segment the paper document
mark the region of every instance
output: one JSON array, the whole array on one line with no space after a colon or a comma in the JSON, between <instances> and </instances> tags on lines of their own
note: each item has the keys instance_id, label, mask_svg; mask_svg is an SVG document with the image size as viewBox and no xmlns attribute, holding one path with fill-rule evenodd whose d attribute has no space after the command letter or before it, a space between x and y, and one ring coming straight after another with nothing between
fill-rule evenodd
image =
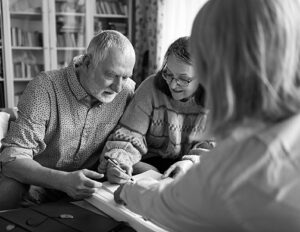
<instances>
[{"instance_id":1,"label":"paper document","mask_svg":"<svg viewBox=\"0 0 300 232\"><path fill-rule=\"evenodd\" d=\"M113 218L118 221L125 221L129 223L129 225L139 232L164 232L169 231L163 227L148 220L145 220L142 216L135 213L130 210L124 206L116 203L114 200L114 191L120 186L117 184L111 184L108 182L104 182L102 187L91 197L85 200L90 203L94 206ZM157 180L161 180L162 173L161 174L152 170L133 176L134 182L144 178L152 178ZM162 180L163 181L170 181L171 177L169 180Z\"/></svg>"},{"instance_id":2,"label":"paper document","mask_svg":"<svg viewBox=\"0 0 300 232\"><path fill-rule=\"evenodd\" d=\"M162 174L158 172L151 170L150 170L143 173L139 174L133 176L134 181L137 181L144 178L152 178L156 180L161 180L161 178ZM119 184L112 184L107 181L103 183L103 187L107 189L109 192L114 193L119 186Z\"/></svg>"}]
</instances>

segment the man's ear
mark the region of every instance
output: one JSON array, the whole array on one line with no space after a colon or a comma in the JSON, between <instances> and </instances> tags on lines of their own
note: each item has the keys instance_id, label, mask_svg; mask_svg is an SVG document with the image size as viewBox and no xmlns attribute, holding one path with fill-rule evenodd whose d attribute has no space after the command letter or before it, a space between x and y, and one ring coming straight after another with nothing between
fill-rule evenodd
<instances>
[{"instance_id":1,"label":"man's ear","mask_svg":"<svg viewBox=\"0 0 300 232\"><path fill-rule=\"evenodd\" d=\"M91 56L87 54L85 55L84 56L83 60L83 64L86 68L90 68L89 67L91 64Z\"/></svg>"}]
</instances>

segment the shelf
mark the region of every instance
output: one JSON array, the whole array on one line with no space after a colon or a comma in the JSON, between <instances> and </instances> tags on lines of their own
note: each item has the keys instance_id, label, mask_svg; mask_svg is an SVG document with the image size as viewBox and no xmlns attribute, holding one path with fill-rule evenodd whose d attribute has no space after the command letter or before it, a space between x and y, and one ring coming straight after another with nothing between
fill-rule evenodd
<instances>
[{"instance_id":1,"label":"shelf","mask_svg":"<svg viewBox=\"0 0 300 232\"><path fill-rule=\"evenodd\" d=\"M14 82L28 82L32 80L34 78L27 78L23 77L25 78L19 77L15 77L14 80Z\"/></svg>"},{"instance_id":2,"label":"shelf","mask_svg":"<svg viewBox=\"0 0 300 232\"><path fill-rule=\"evenodd\" d=\"M37 47L25 46L13 46L12 49L15 50L42 50L45 48L41 47Z\"/></svg>"},{"instance_id":3,"label":"shelf","mask_svg":"<svg viewBox=\"0 0 300 232\"><path fill-rule=\"evenodd\" d=\"M13 19L17 19L24 20L24 18L29 18L33 20L40 20L42 18L42 14L37 12L11 12L10 14Z\"/></svg>"},{"instance_id":4,"label":"shelf","mask_svg":"<svg viewBox=\"0 0 300 232\"><path fill-rule=\"evenodd\" d=\"M11 15L15 15L28 16L38 16L36 15L40 16L43 14L40 12L33 12L27 11L29 12L23 11L25 12L21 12L13 11L15 12L10 12Z\"/></svg>"},{"instance_id":5,"label":"shelf","mask_svg":"<svg viewBox=\"0 0 300 232\"><path fill-rule=\"evenodd\" d=\"M84 50L87 48L83 47L57 47L56 49L59 51L74 50Z\"/></svg>"},{"instance_id":6,"label":"shelf","mask_svg":"<svg viewBox=\"0 0 300 232\"><path fill-rule=\"evenodd\" d=\"M109 14L95 14L94 17L99 18L116 18L127 19L128 17L127 15L123 15Z\"/></svg>"},{"instance_id":7,"label":"shelf","mask_svg":"<svg viewBox=\"0 0 300 232\"><path fill-rule=\"evenodd\" d=\"M72 16L81 17L85 17L85 14L84 13L74 12L56 12L56 16Z\"/></svg>"}]
</instances>

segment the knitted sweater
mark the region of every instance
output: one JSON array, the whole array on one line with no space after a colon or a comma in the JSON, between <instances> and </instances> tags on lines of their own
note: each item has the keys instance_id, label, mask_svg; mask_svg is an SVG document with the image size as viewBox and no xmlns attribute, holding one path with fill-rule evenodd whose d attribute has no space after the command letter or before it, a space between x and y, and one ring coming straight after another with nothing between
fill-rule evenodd
<instances>
[{"instance_id":1,"label":"knitted sweater","mask_svg":"<svg viewBox=\"0 0 300 232\"><path fill-rule=\"evenodd\" d=\"M138 162L145 157L160 156L164 158L185 159L190 159L196 163L199 159L200 150L192 148L199 142L202 141L202 135L205 127L207 116L207 111L202 106L197 104L193 98L185 102L178 101L168 96L156 88L154 84L154 80L155 76L149 76L138 88L133 98L122 117L116 130L109 137L101 156L101 160L99 170L101 172L105 172L106 164L104 156L114 158L120 163L132 165Z\"/></svg>"}]
</instances>

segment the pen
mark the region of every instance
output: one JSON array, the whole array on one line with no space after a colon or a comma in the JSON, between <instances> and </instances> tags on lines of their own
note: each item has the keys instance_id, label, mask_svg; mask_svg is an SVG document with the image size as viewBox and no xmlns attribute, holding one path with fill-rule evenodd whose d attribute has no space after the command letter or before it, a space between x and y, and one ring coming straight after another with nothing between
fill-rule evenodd
<instances>
[{"instance_id":1,"label":"pen","mask_svg":"<svg viewBox=\"0 0 300 232\"><path fill-rule=\"evenodd\" d=\"M122 169L117 161L109 157L105 156L105 159L113 166L123 173L129 176L124 169ZM131 177L130 180L133 181L135 180Z\"/></svg>"}]
</instances>

